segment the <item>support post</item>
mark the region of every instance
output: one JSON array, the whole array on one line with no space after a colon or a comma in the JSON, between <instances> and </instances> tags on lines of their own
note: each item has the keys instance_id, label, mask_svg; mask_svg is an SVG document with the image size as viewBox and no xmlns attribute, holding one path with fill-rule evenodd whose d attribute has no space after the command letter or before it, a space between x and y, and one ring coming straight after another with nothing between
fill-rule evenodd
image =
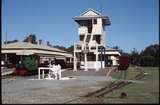
<instances>
[{"instance_id":1,"label":"support post","mask_svg":"<svg viewBox=\"0 0 160 105\"><path fill-rule=\"evenodd\" d=\"M44 80L44 68L42 71L42 77Z\"/></svg>"},{"instance_id":2,"label":"support post","mask_svg":"<svg viewBox=\"0 0 160 105\"><path fill-rule=\"evenodd\" d=\"M103 55L104 65L104 69L106 64L106 59L105 50L105 46L103 50L104 56Z\"/></svg>"},{"instance_id":3,"label":"support post","mask_svg":"<svg viewBox=\"0 0 160 105\"><path fill-rule=\"evenodd\" d=\"M40 68L38 68L38 79L40 79Z\"/></svg>"},{"instance_id":4,"label":"support post","mask_svg":"<svg viewBox=\"0 0 160 105\"><path fill-rule=\"evenodd\" d=\"M101 70L102 68L102 45L101 47Z\"/></svg>"},{"instance_id":5,"label":"support post","mask_svg":"<svg viewBox=\"0 0 160 105\"><path fill-rule=\"evenodd\" d=\"M96 71L98 71L98 46L96 44Z\"/></svg>"},{"instance_id":6,"label":"support post","mask_svg":"<svg viewBox=\"0 0 160 105\"><path fill-rule=\"evenodd\" d=\"M74 47L74 67L73 71L77 71L77 61L75 49L75 44Z\"/></svg>"},{"instance_id":7,"label":"support post","mask_svg":"<svg viewBox=\"0 0 160 105\"><path fill-rule=\"evenodd\" d=\"M5 63L8 63L7 54L5 54Z\"/></svg>"},{"instance_id":8,"label":"support post","mask_svg":"<svg viewBox=\"0 0 160 105\"><path fill-rule=\"evenodd\" d=\"M59 76L59 80L61 80L61 67L59 70L59 74L58 72Z\"/></svg>"},{"instance_id":9,"label":"support post","mask_svg":"<svg viewBox=\"0 0 160 105\"><path fill-rule=\"evenodd\" d=\"M83 71L88 71L87 66L87 53L85 53L84 55L85 59L84 57L84 62L85 70Z\"/></svg>"}]
</instances>

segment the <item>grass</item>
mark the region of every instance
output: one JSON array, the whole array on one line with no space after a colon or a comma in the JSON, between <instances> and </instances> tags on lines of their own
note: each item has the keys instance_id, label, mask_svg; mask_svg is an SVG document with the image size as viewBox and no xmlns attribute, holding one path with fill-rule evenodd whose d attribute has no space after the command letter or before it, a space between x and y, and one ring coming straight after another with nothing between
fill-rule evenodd
<instances>
[{"instance_id":1,"label":"grass","mask_svg":"<svg viewBox=\"0 0 160 105\"><path fill-rule=\"evenodd\" d=\"M103 103L159 103L159 68L157 67L143 67L142 69L149 74L145 76L145 77L141 79L142 83L133 83L123 87L110 93L105 95L103 101ZM132 78L139 73L135 68L136 67L130 67L128 70L127 75L127 79L128 79ZM121 91L127 93L127 97L123 98L124 99L120 98ZM121 74L117 73L119 74L113 74L113 77L118 78L118 76Z\"/></svg>"}]
</instances>

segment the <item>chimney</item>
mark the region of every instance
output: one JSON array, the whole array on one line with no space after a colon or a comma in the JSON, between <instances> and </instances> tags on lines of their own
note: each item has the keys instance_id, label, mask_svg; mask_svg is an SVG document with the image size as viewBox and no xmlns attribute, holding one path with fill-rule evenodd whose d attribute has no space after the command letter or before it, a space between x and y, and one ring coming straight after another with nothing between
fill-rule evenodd
<instances>
[{"instance_id":1,"label":"chimney","mask_svg":"<svg viewBox=\"0 0 160 105\"><path fill-rule=\"evenodd\" d=\"M29 43L32 43L32 37L29 36L27 39Z\"/></svg>"},{"instance_id":2,"label":"chimney","mask_svg":"<svg viewBox=\"0 0 160 105\"><path fill-rule=\"evenodd\" d=\"M47 46L50 46L50 44L48 40L47 42Z\"/></svg>"},{"instance_id":3,"label":"chimney","mask_svg":"<svg viewBox=\"0 0 160 105\"><path fill-rule=\"evenodd\" d=\"M39 45L41 45L42 44L42 40L39 40Z\"/></svg>"}]
</instances>

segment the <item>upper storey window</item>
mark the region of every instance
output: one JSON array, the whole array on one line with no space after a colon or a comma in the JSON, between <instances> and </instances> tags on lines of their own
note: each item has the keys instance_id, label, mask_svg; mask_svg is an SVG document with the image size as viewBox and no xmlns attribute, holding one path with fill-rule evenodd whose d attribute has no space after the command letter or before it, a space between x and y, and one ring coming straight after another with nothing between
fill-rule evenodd
<instances>
[{"instance_id":1,"label":"upper storey window","mask_svg":"<svg viewBox=\"0 0 160 105\"><path fill-rule=\"evenodd\" d=\"M80 37L79 35L80 41L84 41L84 35L80 35Z\"/></svg>"},{"instance_id":2,"label":"upper storey window","mask_svg":"<svg viewBox=\"0 0 160 105\"><path fill-rule=\"evenodd\" d=\"M95 35L93 36L93 40L95 40L99 45L101 42L101 35Z\"/></svg>"},{"instance_id":3,"label":"upper storey window","mask_svg":"<svg viewBox=\"0 0 160 105\"><path fill-rule=\"evenodd\" d=\"M97 24L97 19L94 19L93 22L93 24Z\"/></svg>"}]
</instances>

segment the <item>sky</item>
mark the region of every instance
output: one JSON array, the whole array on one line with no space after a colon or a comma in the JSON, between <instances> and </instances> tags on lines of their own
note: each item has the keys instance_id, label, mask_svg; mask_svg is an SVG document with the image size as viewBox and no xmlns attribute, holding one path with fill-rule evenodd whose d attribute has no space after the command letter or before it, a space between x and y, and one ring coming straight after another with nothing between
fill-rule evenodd
<instances>
[{"instance_id":1,"label":"sky","mask_svg":"<svg viewBox=\"0 0 160 105\"><path fill-rule=\"evenodd\" d=\"M2 30L1 43L6 39L6 31L7 33L7 40L15 40L23 41L27 35L32 34L36 34L37 40L42 39L44 44L47 41L54 45L58 45L68 47L74 44L79 42L78 29L78 25L73 19L73 17L78 16L85 11L90 8L100 12L102 7L102 14L109 17L110 21L111 21L111 25L106 27L106 45L111 47L115 46L119 46L119 48L126 52L131 52L134 48L138 51L144 50L144 48L152 44L159 44L159 1L157 0L2 0Z\"/></svg>"}]
</instances>

